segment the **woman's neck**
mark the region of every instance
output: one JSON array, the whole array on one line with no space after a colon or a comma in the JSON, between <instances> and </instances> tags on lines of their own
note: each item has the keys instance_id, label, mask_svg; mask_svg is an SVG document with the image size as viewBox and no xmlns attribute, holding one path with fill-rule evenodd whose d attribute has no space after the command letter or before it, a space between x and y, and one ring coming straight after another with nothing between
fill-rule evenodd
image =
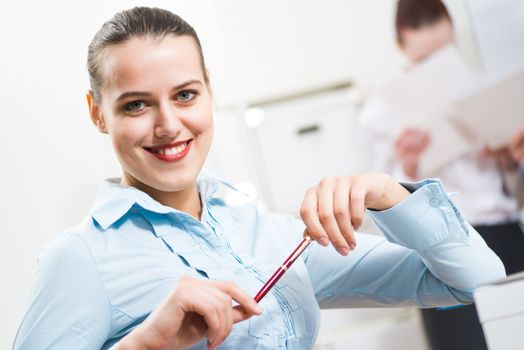
<instances>
[{"instance_id":1,"label":"woman's neck","mask_svg":"<svg viewBox=\"0 0 524 350\"><path fill-rule=\"evenodd\" d=\"M202 207L200 197L197 188L196 182L189 187L179 191L169 192L159 190L145 184L135 179L128 174L124 174L122 178L122 184L134 187L146 193L161 204L189 214L198 220L201 218Z\"/></svg>"}]
</instances>

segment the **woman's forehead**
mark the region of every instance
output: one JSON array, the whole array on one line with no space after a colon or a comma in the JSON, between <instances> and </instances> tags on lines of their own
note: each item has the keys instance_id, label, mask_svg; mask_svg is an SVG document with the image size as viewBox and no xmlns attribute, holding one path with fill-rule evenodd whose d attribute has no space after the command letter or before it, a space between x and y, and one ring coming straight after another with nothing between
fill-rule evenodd
<instances>
[{"instance_id":1,"label":"woman's forehead","mask_svg":"<svg viewBox=\"0 0 524 350\"><path fill-rule=\"evenodd\" d=\"M180 36L169 35L160 38L142 37L134 38L120 44L110 46L104 49L102 60L105 87L136 85L147 85L168 79L173 81L175 85L184 81L197 79L204 80L199 51L193 39L187 36Z\"/></svg>"}]
</instances>

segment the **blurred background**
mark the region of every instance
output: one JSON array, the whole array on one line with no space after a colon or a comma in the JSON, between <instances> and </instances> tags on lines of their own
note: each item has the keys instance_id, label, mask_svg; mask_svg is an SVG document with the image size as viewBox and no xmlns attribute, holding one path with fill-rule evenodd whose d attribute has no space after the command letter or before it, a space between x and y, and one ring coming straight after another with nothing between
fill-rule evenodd
<instances>
[{"instance_id":1,"label":"blurred background","mask_svg":"<svg viewBox=\"0 0 524 350\"><path fill-rule=\"evenodd\" d=\"M401 74L407 64L395 44L394 21L395 0L334 0L242 1L238 0L160 1L93 1L83 2L50 0L11 2L0 11L0 70L1 123L0 128L1 161L0 214L3 227L0 237L0 264L1 288L0 349L10 348L24 307L38 253L53 237L81 220L88 211L101 179L120 175L120 170L108 138L98 133L89 120L85 95L89 87L86 66L87 47L97 29L117 11L137 5L157 6L174 11L194 26L201 39L214 90L216 132L214 144L206 168L265 201L269 207L277 211L296 214L306 189L323 176L349 174L365 170L359 148L357 114L364 101L386 82ZM502 76L524 64L524 16L522 0L447 0L446 4L453 18L460 53L468 66L494 77ZM410 309L323 310L323 322L315 349L364 349L428 349L417 311ZM365 230L379 234L371 223L367 223Z\"/></svg>"}]
</instances>

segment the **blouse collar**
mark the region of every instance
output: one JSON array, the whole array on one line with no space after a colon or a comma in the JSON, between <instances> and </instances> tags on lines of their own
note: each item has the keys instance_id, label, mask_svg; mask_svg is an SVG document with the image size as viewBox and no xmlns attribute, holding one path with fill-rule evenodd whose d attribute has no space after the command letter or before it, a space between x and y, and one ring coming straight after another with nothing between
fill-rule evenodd
<instances>
[{"instance_id":1,"label":"blouse collar","mask_svg":"<svg viewBox=\"0 0 524 350\"><path fill-rule=\"evenodd\" d=\"M126 215L131 208L136 205L146 210L160 214L175 213L183 213L173 208L163 205L155 200L146 193L134 187L121 184L121 178L112 178L102 181L96 196L94 204L90 211L90 215L100 226L105 231L112 225ZM224 186L237 192L243 193L234 186L215 176L201 174L197 180L197 188L204 206L206 206L222 186Z\"/></svg>"}]
</instances>

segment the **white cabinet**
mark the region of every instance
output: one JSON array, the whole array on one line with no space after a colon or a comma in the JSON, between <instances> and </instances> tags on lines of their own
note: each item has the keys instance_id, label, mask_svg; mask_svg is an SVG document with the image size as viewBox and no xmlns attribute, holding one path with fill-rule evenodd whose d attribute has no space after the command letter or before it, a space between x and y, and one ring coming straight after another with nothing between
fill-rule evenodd
<instances>
[{"instance_id":1,"label":"white cabinet","mask_svg":"<svg viewBox=\"0 0 524 350\"><path fill-rule=\"evenodd\" d=\"M481 288L475 292L475 301L479 316L487 341L490 350L501 350L522 349L524 345L524 272L507 277L500 281Z\"/></svg>"},{"instance_id":2,"label":"white cabinet","mask_svg":"<svg viewBox=\"0 0 524 350\"><path fill-rule=\"evenodd\" d=\"M429 350L418 310L411 308L381 308L379 309L349 309L321 310L322 322L317 340L313 348L315 350L345 350L349 349L362 350Z\"/></svg>"},{"instance_id":3,"label":"white cabinet","mask_svg":"<svg viewBox=\"0 0 524 350\"><path fill-rule=\"evenodd\" d=\"M258 112L261 116L260 124L252 130L253 144L260 167L261 177L264 181L264 190L263 197L274 210L287 213L297 213L307 188L318 183L321 178L330 175L347 175L355 172L359 167L355 109L350 97L350 91L346 88L332 90L308 96L260 106Z\"/></svg>"}]
</instances>

